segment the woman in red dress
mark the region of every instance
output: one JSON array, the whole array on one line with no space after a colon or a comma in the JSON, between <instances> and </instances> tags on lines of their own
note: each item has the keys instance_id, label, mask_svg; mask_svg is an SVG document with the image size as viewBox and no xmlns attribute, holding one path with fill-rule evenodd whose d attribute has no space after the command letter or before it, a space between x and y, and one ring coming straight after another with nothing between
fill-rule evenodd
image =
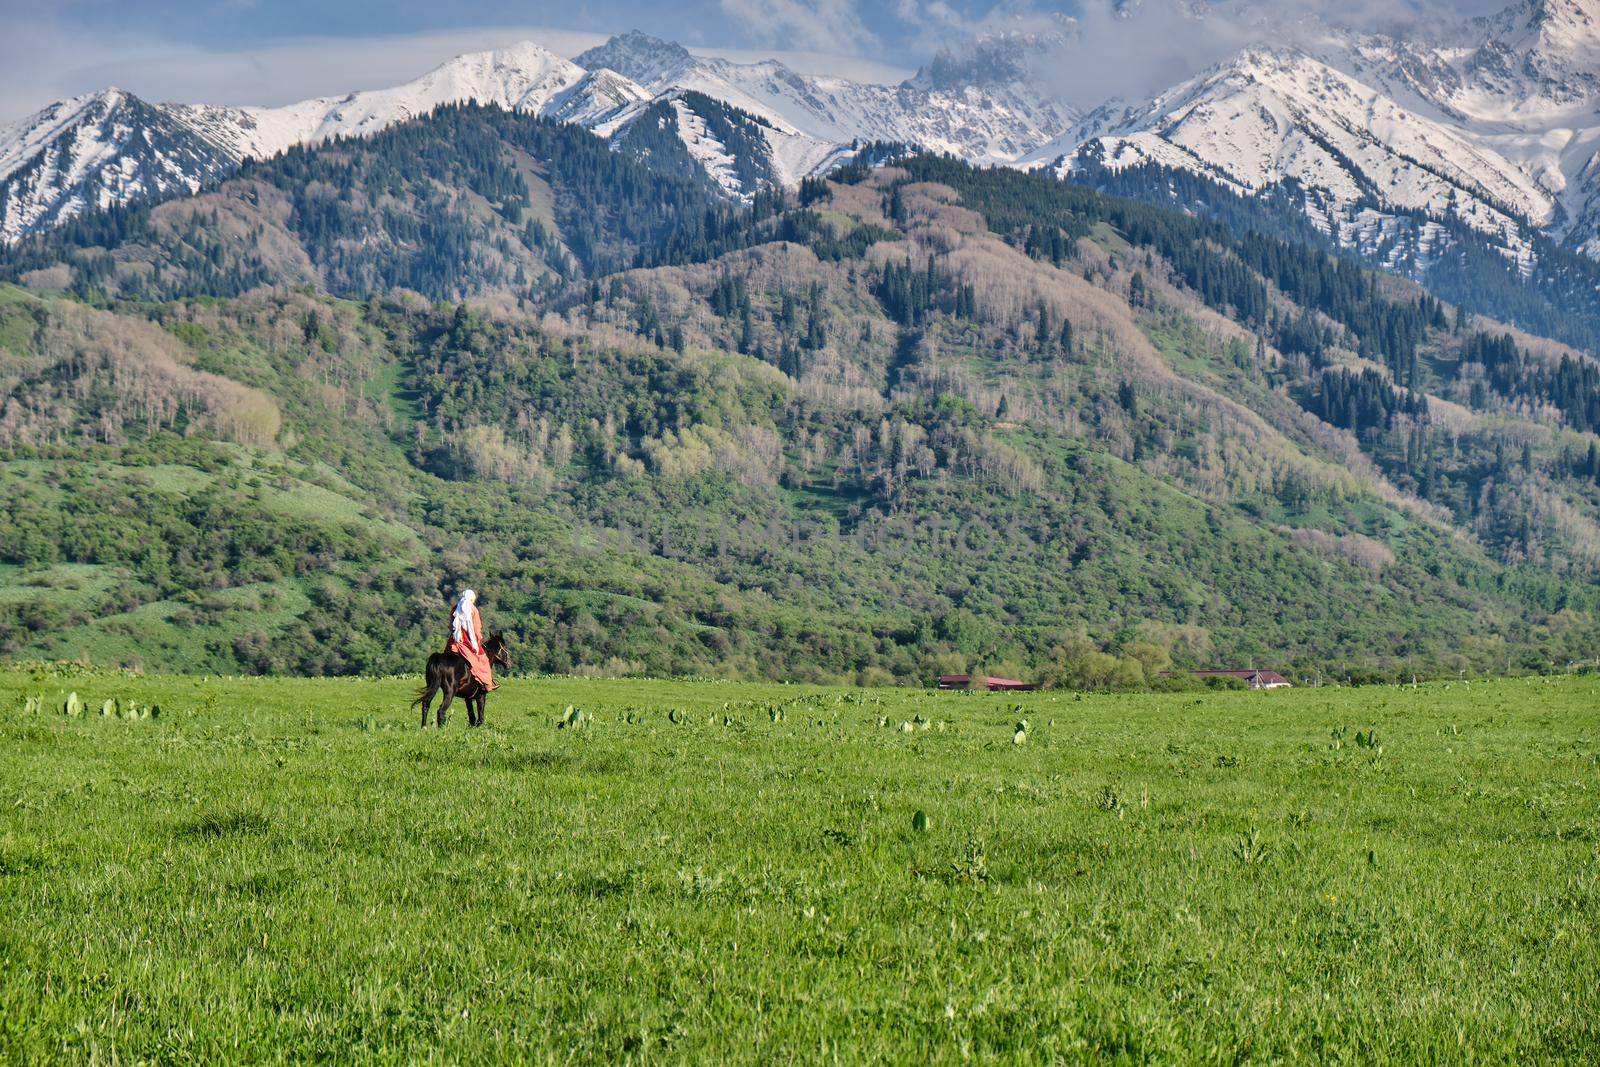
<instances>
[{"instance_id":1,"label":"woman in red dress","mask_svg":"<svg viewBox=\"0 0 1600 1067\"><path fill-rule=\"evenodd\" d=\"M482 645L482 622L476 603L476 593L468 588L461 593L451 618L450 635L445 651L459 654L470 663L473 676L488 692L497 688L493 680L491 662Z\"/></svg>"}]
</instances>

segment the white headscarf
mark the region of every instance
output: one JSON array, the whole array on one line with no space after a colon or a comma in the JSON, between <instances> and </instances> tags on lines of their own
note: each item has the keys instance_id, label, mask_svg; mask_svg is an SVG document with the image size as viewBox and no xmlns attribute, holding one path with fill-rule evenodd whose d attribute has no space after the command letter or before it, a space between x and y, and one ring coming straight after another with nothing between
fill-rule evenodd
<instances>
[{"instance_id":1,"label":"white headscarf","mask_svg":"<svg viewBox=\"0 0 1600 1067\"><path fill-rule=\"evenodd\" d=\"M473 612L476 599L476 592L468 588L461 593L453 614L451 622L452 640L474 650L481 648L479 637L473 626Z\"/></svg>"}]
</instances>

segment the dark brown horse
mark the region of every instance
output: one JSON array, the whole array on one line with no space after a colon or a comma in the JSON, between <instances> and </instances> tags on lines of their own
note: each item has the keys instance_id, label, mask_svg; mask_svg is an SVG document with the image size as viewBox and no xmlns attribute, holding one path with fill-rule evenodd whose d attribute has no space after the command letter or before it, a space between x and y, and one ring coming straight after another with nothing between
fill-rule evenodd
<instances>
[{"instance_id":1,"label":"dark brown horse","mask_svg":"<svg viewBox=\"0 0 1600 1067\"><path fill-rule=\"evenodd\" d=\"M435 694L443 692L443 699L437 711L437 727L444 727L448 710L455 697L461 697L466 703L471 727L483 726L487 692L472 674L470 662L455 652L434 653L428 658L425 670L425 684L413 706L420 704L422 709L421 724L424 729L428 725L429 707ZM501 634L495 633L482 646L492 665L509 669L511 665L508 643Z\"/></svg>"}]
</instances>

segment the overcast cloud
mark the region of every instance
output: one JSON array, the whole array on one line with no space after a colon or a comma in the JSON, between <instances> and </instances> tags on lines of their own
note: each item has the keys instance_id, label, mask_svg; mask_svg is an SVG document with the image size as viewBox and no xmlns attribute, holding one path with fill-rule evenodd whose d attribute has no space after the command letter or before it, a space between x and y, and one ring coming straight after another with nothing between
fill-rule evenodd
<instances>
[{"instance_id":1,"label":"overcast cloud","mask_svg":"<svg viewBox=\"0 0 1600 1067\"><path fill-rule=\"evenodd\" d=\"M1056 95L1086 110L1116 98L1138 99L1170 87L1250 45L1313 45L1326 38L1330 27L1391 34L1402 38L1422 32L1436 39L1445 29L1466 19L1503 8L1493 0L1344 0L1336 5L1316 0L1276 0L1267 4L1250 0L1218 0L1205 6L1204 18L1194 17L1195 4L1172 0L1142 0L1131 18L1119 12L1114 0L1081 0L1077 14L1082 44L1041 66L1041 76Z\"/></svg>"},{"instance_id":2,"label":"overcast cloud","mask_svg":"<svg viewBox=\"0 0 1600 1067\"><path fill-rule=\"evenodd\" d=\"M1109 0L1037 3L1015 0L694 0L670 4L637 0L319 0L0 0L0 123L22 116L52 101L115 83L147 99L272 104L404 82L458 53L533 39L568 57L616 32L636 27L701 51L745 59L774 55L800 70L887 82L903 79L942 45L999 29L1057 27L1065 14L1080 18L1086 45L1050 64L1052 83L1070 101L1093 104L1112 96L1134 96L1175 82L1261 36L1258 15L1267 0L1213 0L1210 17L1200 23L1179 13L1176 0L1137 0L1133 17L1119 17ZM1297 17L1335 16L1348 25L1392 27L1421 16L1436 22L1496 8L1495 0L1351 0L1339 6L1296 0L1269 5L1280 25Z\"/></svg>"}]
</instances>

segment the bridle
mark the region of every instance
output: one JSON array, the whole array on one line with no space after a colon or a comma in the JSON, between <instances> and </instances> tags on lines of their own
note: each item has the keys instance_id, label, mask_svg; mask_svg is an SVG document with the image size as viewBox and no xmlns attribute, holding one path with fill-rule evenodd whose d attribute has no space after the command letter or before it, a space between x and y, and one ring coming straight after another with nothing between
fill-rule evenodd
<instances>
[{"instance_id":1,"label":"bridle","mask_svg":"<svg viewBox=\"0 0 1600 1067\"><path fill-rule=\"evenodd\" d=\"M511 665L508 643L502 638L492 641L493 650L486 646L484 650L488 652L491 663L509 669Z\"/></svg>"}]
</instances>

